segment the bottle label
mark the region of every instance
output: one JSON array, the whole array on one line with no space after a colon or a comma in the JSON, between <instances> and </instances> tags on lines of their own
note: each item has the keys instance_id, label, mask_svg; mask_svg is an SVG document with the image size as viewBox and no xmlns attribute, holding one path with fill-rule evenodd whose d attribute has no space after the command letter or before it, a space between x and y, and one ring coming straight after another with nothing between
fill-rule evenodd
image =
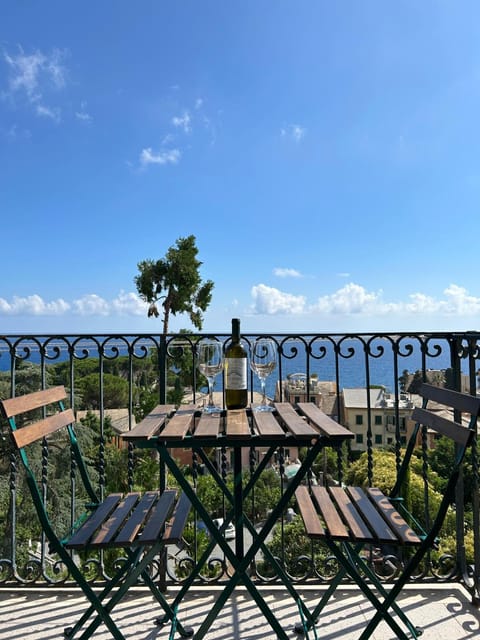
<instances>
[{"instance_id":1,"label":"bottle label","mask_svg":"<svg viewBox=\"0 0 480 640\"><path fill-rule=\"evenodd\" d=\"M247 358L227 358L225 359L226 381L226 389L239 390L243 390L247 388Z\"/></svg>"}]
</instances>

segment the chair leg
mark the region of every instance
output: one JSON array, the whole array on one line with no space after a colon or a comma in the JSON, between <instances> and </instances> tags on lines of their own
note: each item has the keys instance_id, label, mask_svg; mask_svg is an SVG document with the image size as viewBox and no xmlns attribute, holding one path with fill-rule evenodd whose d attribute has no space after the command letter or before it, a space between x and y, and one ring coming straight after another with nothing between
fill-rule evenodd
<instances>
[{"instance_id":1,"label":"chair leg","mask_svg":"<svg viewBox=\"0 0 480 640\"><path fill-rule=\"evenodd\" d=\"M375 573L361 557L360 555L355 552L355 556L350 558L350 559L354 561L360 569L371 581L384 599L383 603L384 605L389 597L390 592L386 590L382 583L378 578ZM393 610L403 622L414 638L421 635L421 630L413 625L413 624L399 606L393 598L387 610L390 606Z\"/></svg>"},{"instance_id":2,"label":"chair leg","mask_svg":"<svg viewBox=\"0 0 480 640\"><path fill-rule=\"evenodd\" d=\"M361 635L361 639L364 640L369 637L378 624L383 619L401 640L409 640L409 637L387 610L392 606L396 593L392 596L393 588L388 594L382 586L382 590L388 596L383 602L379 599L367 583L357 567L357 562L358 558L352 559L350 554L351 550L344 548L345 554L332 542L326 541L329 547L339 562L344 568L346 572L354 581L368 600L372 603L376 610L376 614L367 627ZM418 633L410 622L407 625L408 630L413 633L414 637L417 637ZM404 614L402 614L402 621L404 621ZM378 578L375 579L378 584Z\"/></svg>"},{"instance_id":3,"label":"chair leg","mask_svg":"<svg viewBox=\"0 0 480 640\"><path fill-rule=\"evenodd\" d=\"M98 613L95 620L98 621L95 627L90 634L87 634L88 629L82 634L81 638L89 638L102 621L105 624L115 640L125 640L123 635L115 624L106 608L102 603L102 599L108 595L120 578L119 574L125 573L129 566L123 567L107 585L99 596L97 596L65 549L62 547L57 549L62 560L75 580L82 590L90 605L74 626L65 629L64 634L67 638L72 639L94 612Z\"/></svg>"},{"instance_id":4,"label":"chair leg","mask_svg":"<svg viewBox=\"0 0 480 640\"><path fill-rule=\"evenodd\" d=\"M193 634L193 629L179 624L175 613L151 578L146 569L148 565L161 550L163 541L155 545L141 558L143 551L140 547L134 552L125 548L128 559L109 582L98 596L93 591L84 578L80 571L72 561L69 567L73 576L91 604L72 628L65 629L66 638L72 639L96 611L96 615L78 639L85 640L92 637L99 625L104 622L116 640L124 640L124 637L111 618L110 613L126 594L128 590L137 580L140 574L154 597L161 605L165 612L165 619L176 621L176 627L182 636L189 637ZM107 603L101 604L117 585L121 585Z\"/></svg>"},{"instance_id":5,"label":"chair leg","mask_svg":"<svg viewBox=\"0 0 480 640\"><path fill-rule=\"evenodd\" d=\"M383 611L393 606L395 599L401 591L403 587L413 574L414 570L416 569L428 550L430 542L426 540L418 549L408 563L400 578L388 593L383 602L381 607L375 614L368 624L364 631L360 636L360 640L364 640L368 639L383 618L384 618ZM414 627L415 630L414 637L418 637L422 634L422 630Z\"/></svg>"}]
</instances>

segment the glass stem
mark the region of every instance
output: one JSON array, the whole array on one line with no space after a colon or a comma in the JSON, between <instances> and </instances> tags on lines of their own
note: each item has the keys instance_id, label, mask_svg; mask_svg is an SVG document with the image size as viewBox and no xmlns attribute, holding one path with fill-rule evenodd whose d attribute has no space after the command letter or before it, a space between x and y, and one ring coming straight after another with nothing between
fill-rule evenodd
<instances>
[{"instance_id":1,"label":"glass stem","mask_svg":"<svg viewBox=\"0 0 480 640\"><path fill-rule=\"evenodd\" d=\"M266 390L266 382L265 378L261 378L260 383L261 381L262 400L262 405L267 405Z\"/></svg>"},{"instance_id":2,"label":"glass stem","mask_svg":"<svg viewBox=\"0 0 480 640\"><path fill-rule=\"evenodd\" d=\"M213 382L214 382L212 378L207 378L208 384L209 397L208 406L212 407L214 406L213 395Z\"/></svg>"}]
</instances>

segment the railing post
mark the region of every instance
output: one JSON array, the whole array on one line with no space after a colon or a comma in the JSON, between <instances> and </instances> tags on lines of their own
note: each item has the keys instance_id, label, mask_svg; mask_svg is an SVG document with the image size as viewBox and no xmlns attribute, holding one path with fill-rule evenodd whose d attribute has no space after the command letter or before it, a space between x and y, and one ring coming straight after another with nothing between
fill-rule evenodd
<instances>
[{"instance_id":1,"label":"railing post","mask_svg":"<svg viewBox=\"0 0 480 640\"><path fill-rule=\"evenodd\" d=\"M161 404L166 404L167 375L166 367L167 357L167 345L166 334L160 334L159 355L159 360L158 364L159 370L159 400Z\"/></svg>"}]
</instances>

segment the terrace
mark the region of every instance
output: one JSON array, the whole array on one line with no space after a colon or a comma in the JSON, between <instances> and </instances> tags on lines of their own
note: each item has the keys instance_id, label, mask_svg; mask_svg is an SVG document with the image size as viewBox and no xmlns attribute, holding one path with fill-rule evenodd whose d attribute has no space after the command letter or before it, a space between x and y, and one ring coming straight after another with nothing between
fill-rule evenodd
<instances>
[{"instance_id":1,"label":"terrace","mask_svg":"<svg viewBox=\"0 0 480 640\"><path fill-rule=\"evenodd\" d=\"M179 398L201 406L204 393L200 388L194 363L196 335L139 335L97 336L0 336L0 392L4 398L60 383L69 389L71 407L77 412L91 410L84 426L91 436L84 442L100 495L120 481L124 487L150 487L164 473L155 460L140 458L132 445L124 446L109 416L109 410L123 410L122 429L131 429L153 404ZM337 419L343 420L342 389L384 386L389 393L388 412L395 418L384 427L394 439L387 449L397 470L402 457L401 413L405 403L406 381L415 377L427 380L434 376L441 383L476 394L480 333L464 333L337 335L275 335L279 356L277 371L270 377L270 395L284 401L287 393L303 393ZM0 607L2 623L0 638L59 638L68 619L75 618L83 603L71 580L57 567L39 530L27 526L31 507L24 493L23 478L7 440L2 440L0 447ZM431 637L468 638L479 633L480 617L473 603L478 605L480 589L479 462L476 441L454 504L454 532L448 532L449 544L427 562L402 599L414 622L420 624ZM67 526L77 508L75 473L67 456L57 456L57 446L39 453L38 465L45 476L45 496L51 500L55 516ZM246 593L239 588L206 638L270 638L271 632ZM334 570L326 557L301 565L291 555L287 517L278 522L275 551L292 573L298 586L314 597L325 588ZM330 607L322 624L328 625L321 637L358 637L367 613L357 591L346 582ZM168 637L168 630L152 627L152 601L139 584L115 614L127 638ZM284 627L294 635L293 624L299 612L260 558L251 571ZM213 570L191 592L183 607L193 627L210 605L229 568L219 557ZM197 554L195 543L182 549L172 548L165 573L159 564L154 576L173 594L182 578L182 559ZM373 486L377 481L374 406L367 404L365 451L366 482ZM316 475L326 474L340 483L361 452L343 451L333 463L321 460ZM108 572L108 560L101 557L92 570L92 583L101 584ZM283 472L289 456L287 451L276 469L280 492L288 481ZM58 495L48 478L52 472L63 476L65 495ZM190 461L191 482L201 487L204 477L195 460ZM371 563L387 578L393 567L372 556ZM251 510L263 518L259 491ZM381 626L374 637L391 637L391 631ZM252 395L257 389L253 374L249 382ZM224 455L224 473L228 475L228 456ZM255 465L259 456L250 455L250 464ZM216 392L221 395L222 386L219 378ZM295 385L276 383L295 379ZM110 637L103 630L94 637ZM429 478L425 478L425 490L430 490ZM421 447L432 446L427 437ZM228 335L216 335L221 340L228 340ZM247 341L257 337L245 335Z\"/></svg>"}]
</instances>

